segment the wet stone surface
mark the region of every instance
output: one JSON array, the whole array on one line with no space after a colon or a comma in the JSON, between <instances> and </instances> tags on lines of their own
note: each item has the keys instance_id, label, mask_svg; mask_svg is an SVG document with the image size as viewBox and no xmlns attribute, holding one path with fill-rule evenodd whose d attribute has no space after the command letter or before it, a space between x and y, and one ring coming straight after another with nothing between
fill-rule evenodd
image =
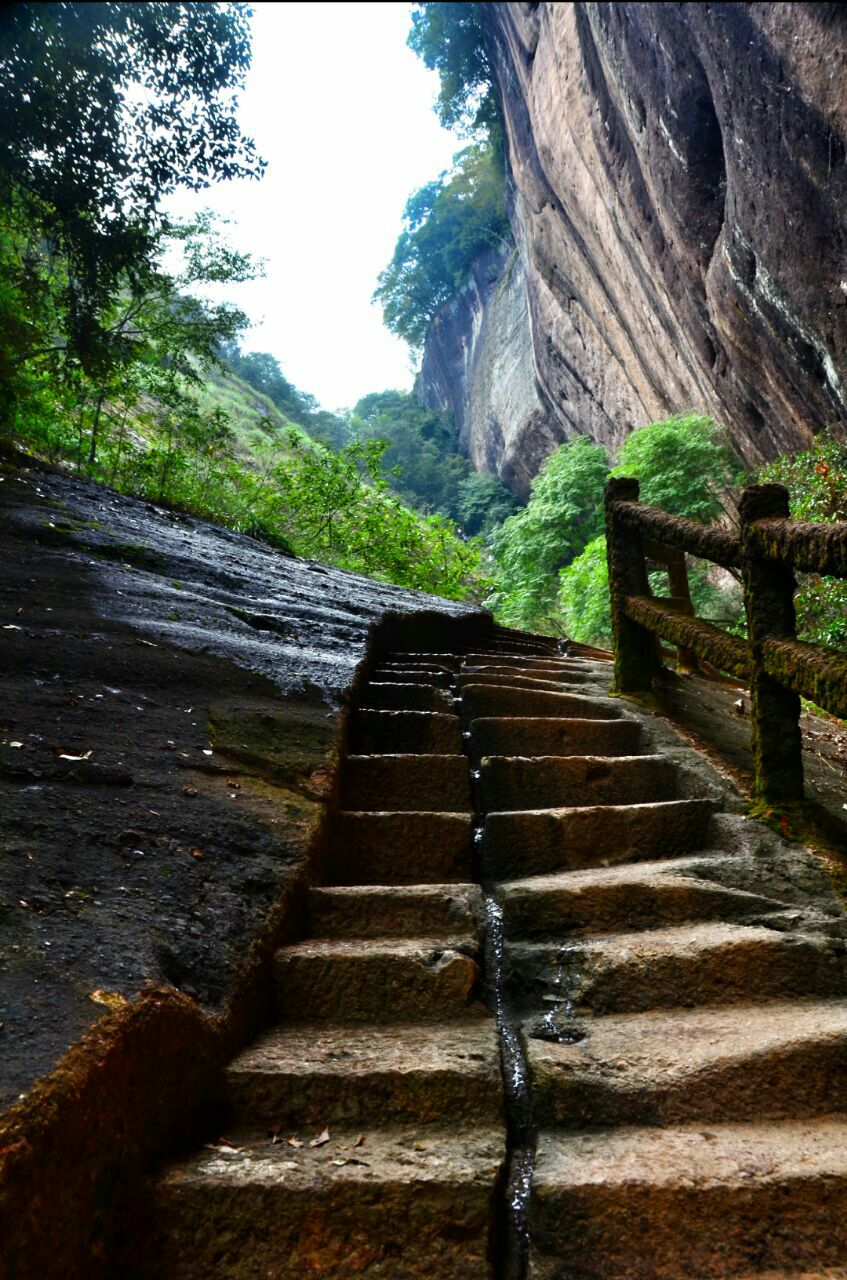
<instances>
[{"instance_id":1,"label":"wet stone surface","mask_svg":"<svg viewBox=\"0 0 847 1280\"><path fill-rule=\"evenodd\" d=\"M0 661L3 673L0 752L0 1106L26 1090L80 1034L122 996L131 997L149 981L175 985L212 1011L221 1009L248 944L283 885L301 863L329 793L341 708L366 647L368 632L385 614L440 609L447 616L468 616L459 606L288 557L249 538L59 475L4 463L0 485Z\"/></svg>"}]
</instances>

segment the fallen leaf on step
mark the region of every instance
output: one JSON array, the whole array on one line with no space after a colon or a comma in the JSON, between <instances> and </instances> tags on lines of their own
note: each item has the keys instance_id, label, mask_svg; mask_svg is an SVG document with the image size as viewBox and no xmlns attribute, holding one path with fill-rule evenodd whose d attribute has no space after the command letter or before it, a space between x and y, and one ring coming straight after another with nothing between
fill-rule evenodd
<instances>
[{"instance_id":1,"label":"fallen leaf on step","mask_svg":"<svg viewBox=\"0 0 847 1280\"><path fill-rule=\"evenodd\" d=\"M302 1148L303 1143L296 1135L288 1138L287 1142L290 1147L297 1149ZM315 1145L314 1143L309 1145Z\"/></svg>"},{"instance_id":2,"label":"fallen leaf on step","mask_svg":"<svg viewBox=\"0 0 847 1280\"><path fill-rule=\"evenodd\" d=\"M114 991L110 991L103 989L96 989L89 993L89 998L93 1001L101 1004L113 1011L120 1009L126 1006L131 1002L121 993Z\"/></svg>"},{"instance_id":3,"label":"fallen leaf on step","mask_svg":"<svg viewBox=\"0 0 847 1280\"><path fill-rule=\"evenodd\" d=\"M354 1143L354 1148L361 1147L364 1143L364 1135L360 1133L357 1137Z\"/></svg>"},{"instance_id":4,"label":"fallen leaf on step","mask_svg":"<svg viewBox=\"0 0 847 1280\"><path fill-rule=\"evenodd\" d=\"M324 1129L320 1135L309 1142L309 1146L313 1148L322 1146L330 1141L330 1135L328 1129Z\"/></svg>"},{"instance_id":5,"label":"fallen leaf on step","mask_svg":"<svg viewBox=\"0 0 847 1280\"><path fill-rule=\"evenodd\" d=\"M92 751L90 750L80 755L77 755L59 752L59 758L64 760L73 761L80 761L87 760L92 756Z\"/></svg>"}]
</instances>

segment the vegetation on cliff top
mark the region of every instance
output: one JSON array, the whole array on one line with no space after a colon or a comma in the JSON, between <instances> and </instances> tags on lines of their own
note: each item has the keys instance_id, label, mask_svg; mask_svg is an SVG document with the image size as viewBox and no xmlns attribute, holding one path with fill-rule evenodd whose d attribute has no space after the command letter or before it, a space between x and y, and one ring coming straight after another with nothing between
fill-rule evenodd
<instances>
[{"instance_id":1,"label":"vegetation on cliff top","mask_svg":"<svg viewBox=\"0 0 847 1280\"><path fill-rule=\"evenodd\" d=\"M456 155L453 168L412 194L404 209L404 225L389 265L381 272L373 299L381 303L386 326L417 350L423 346L430 323L439 308L467 282L473 263L486 252L511 243L511 231L505 209L503 165L496 159L492 147L473 144Z\"/></svg>"}]
</instances>

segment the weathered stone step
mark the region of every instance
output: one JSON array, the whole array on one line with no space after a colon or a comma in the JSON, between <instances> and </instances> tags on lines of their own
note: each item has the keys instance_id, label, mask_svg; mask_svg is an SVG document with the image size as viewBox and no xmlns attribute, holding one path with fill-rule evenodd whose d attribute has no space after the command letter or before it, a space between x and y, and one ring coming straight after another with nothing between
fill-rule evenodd
<instances>
[{"instance_id":1,"label":"weathered stone step","mask_svg":"<svg viewBox=\"0 0 847 1280\"><path fill-rule=\"evenodd\" d=\"M422 669L386 667L381 667L374 671L370 683L385 683L418 684L445 689L450 688L453 678L451 673L429 669ZM367 690L362 697L367 700Z\"/></svg>"},{"instance_id":2,"label":"weathered stone step","mask_svg":"<svg viewBox=\"0 0 847 1280\"><path fill-rule=\"evenodd\" d=\"M541 1127L559 1124L575 1129L596 1125L703 1123L825 1114L847 1108L847 1004L842 1000L815 1003L802 1001L694 1009L586 1019L580 1026L586 1037L577 1043L559 1044L531 1037L526 1040L534 1117Z\"/></svg>"},{"instance_id":3,"label":"weathered stone step","mask_svg":"<svg viewBox=\"0 0 847 1280\"><path fill-rule=\"evenodd\" d=\"M473 853L473 815L469 813L434 812L342 812L338 816L332 850L331 872L334 880L341 884L371 884L400 885L432 883L468 882L472 877Z\"/></svg>"},{"instance_id":4,"label":"weathered stone step","mask_svg":"<svg viewBox=\"0 0 847 1280\"><path fill-rule=\"evenodd\" d=\"M463 745L460 718L454 714L420 711L365 711L357 711L352 719L351 734L351 750L357 754L372 754L380 752L461 754Z\"/></svg>"},{"instance_id":5,"label":"weathered stone step","mask_svg":"<svg viewBox=\"0 0 847 1280\"><path fill-rule=\"evenodd\" d=\"M459 933L479 934L482 926L483 909L481 888L474 884L426 884L410 886L375 885L310 889L308 900L308 933L323 938L360 938L444 935Z\"/></svg>"},{"instance_id":6,"label":"weathered stone step","mask_svg":"<svg viewBox=\"0 0 847 1280\"><path fill-rule=\"evenodd\" d=\"M406 1280L485 1280L492 1275L490 1234L495 1215L495 1195L505 1154L502 1127L432 1128L422 1132L419 1127L367 1132L358 1147L356 1130L332 1132L328 1143L293 1149L285 1142L272 1143L265 1135L233 1133L224 1144L173 1167L159 1182L155 1192L161 1234L167 1241L156 1276L160 1280L194 1280L203 1275L222 1280L300 1280L312 1274L326 1280L349 1280L353 1276Z\"/></svg>"},{"instance_id":7,"label":"weathered stone step","mask_svg":"<svg viewBox=\"0 0 847 1280\"><path fill-rule=\"evenodd\" d=\"M441 712L451 714L455 713L454 699L447 690L433 687L428 684L385 682L371 681L363 692L362 701L362 709L391 710L415 710Z\"/></svg>"},{"instance_id":8,"label":"weathered stone step","mask_svg":"<svg viewBox=\"0 0 847 1280\"><path fill-rule=\"evenodd\" d=\"M555 685L559 682L567 682L571 674L584 675L588 670L585 664L566 664L562 663L528 666L524 664L519 665L483 664L475 665L465 664L459 674L460 681L473 682L503 681L519 678L551 682Z\"/></svg>"},{"instance_id":9,"label":"weathered stone step","mask_svg":"<svg viewBox=\"0 0 847 1280\"><path fill-rule=\"evenodd\" d=\"M625 757L579 756L542 756L531 758L516 756L485 757L481 760L478 787L479 804L484 813L580 805L627 805L676 799L677 775L673 761L659 754Z\"/></svg>"},{"instance_id":10,"label":"weathered stone step","mask_svg":"<svg viewBox=\"0 0 847 1280\"><path fill-rule=\"evenodd\" d=\"M530 938L559 937L571 933L602 933L657 928L701 920L744 920L778 909L780 905L771 899L684 874L692 860L680 859L666 862L629 864L620 867L593 869L527 878L498 884L497 896L503 910L504 936Z\"/></svg>"},{"instance_id":11,"label":"weathered stone step","mask_svg":"<svg viewBox=\"0 0 847 1280\"><path fill-rule=\"evenodd\" d=\"M384 1128L392 1124L475 1123L493 1125L502 1119L502 1085L496 1029L493 1019L474 1019L453 1024L372 1026L318 1023L281 1026L265 1033L230 1064L227 1073L228 1097L238 1123L275 1125L304 1139L304 1130L354 1126Z\"/></svg>"},{"instance_id":12,"label":"weathered stone step","mask_svg":"<svg viewBox=\"0 0 847 1280\"><path fill-rule=\"evenodd\" d=\"M343 804L346 809L360 811L381 811L389 808L395 811L448 811L458 812L471 810L470 777L468 758L463 755L384 755L348 756L343 765L341 791Z\"/></svg>"},{"instance_id":13,"label":"weathered stone step","mask_svg":"<svg viewBox=\"0 0 847 1280\"><path fill-rule=\"evenodd\" d=\"M471 722L477 718L519 716L527 717L580 718L610 720L622 718L620 708L608 699L591 697L575 693L565 693L505 686L480 682L462 685L462 709L465 720Z\"/></svg>"},{"instance_id":14,"label":"weathered stone step","mask_svg":"<svg viewBox=\"0 0 847 1280\"><path fill-rule=\"evenodd\" d=\"M597 1012L619 1012L806 996L831 997L847 993L847 975L843 943L819 935L782 933L760 927L718 923L701 923L644 932L619 934L556 945L537 942L511 942L506 945L511 990L518 999L536 1001L542 991L553 1001L566 995L575 1008Z\"/></svg>"},{"instance_id":15,"label":"weathered stone step","mask_svg":"<svg viewBox=\"0 0 847 1280\"><path fill-rule=\"evenodd\" d=\"M477 1004L478 967L474 958L478 949L475 934L466 932L452 936L389 939L345 940L312 939L279 949L275 957L276 1002L279 1015L290 1020L350 1022L429 1022L467 1017L472 1007L482 1014L482 1006Z\"/></svg>"},{"instance_id":16,"label":"weathered stone step","mask_svg":"<svg viewBox=\"0 0 847 1280\"><path fill-rule=\"evenodd\" d=\"M490 813L486 819L482 843L482 855L486 876L500 880L666 857L673 858L706 845L712 804L702 800L680 800L632 805L608 805Z\"/></svg>"},{"instance_id":17,"label":"weathered stone step","mask_svg":"<svg viewBox=\"0 0 847 1280\"><path fill-rule=\"evenodd\" d=\"M418 667L427 666L441 670L456 671L460 667L462 659L457 653L431 653L424 651L393 652L385 657L379 665L394 665Z\"/></svg>"},{"instance_id":18,"label":"weathered stone step","mask_svg":"<svg viewBox=\"0 0 847 1280\"><path fill-rule=\"evenodd\" d=\"M628 1128L612 1132L571 1135L541 1132L539 1139L530 1213L533 1280L555 1280L564 1275L578 1280L625 1276L627 1280L677 1280L681 1277L729 1277L749 1267L819 1271L822 1266L844 1262L847 1244L847 1119L838 1117L767 1124L696 1125L669 1129Z\"/></svg>"},{"instance_id":19,"label":"weathered stone step","mask_svg":"<svg viewBox=\"0 0 847 1280\"><path fill-rule=\"evenodd\" d=\"M521 756L526 757L584 755L610 756L638 754L642 730L636 721L621 719L614 720L532 717L488 717L473 721L470 726L472 751L475 756Z\"/></svg>"},{"instance_id":20,"label":"weathered stone step","mask_svg":"<svg viewBox=\"0 0 847 1280\"><path fill-rule=\"evenodd\" d=\"M538 657L525 655L510 655L499 653L468 653L462 660L460 671L471 669L484 669L492 666L512 669L516 667L537 670L582 669L585 664L580 660L547 656Z\"/></svg>"},{"instance_id":21,"label":"weathered stone step","mask_svg":"<svg viewBox=\"0 0 847 1280\"><path fill-rule=\"evenodd\" d=\"M575 672L554 676L550 673L530 674L517 671L507 674L492 674L487 671L482 673L459 674L458 683L461 693L469 685L483 684L490 687L557 693L574 686L589 684L592 680L591 675L585 672Z\"/></svg>"}]
</instances>

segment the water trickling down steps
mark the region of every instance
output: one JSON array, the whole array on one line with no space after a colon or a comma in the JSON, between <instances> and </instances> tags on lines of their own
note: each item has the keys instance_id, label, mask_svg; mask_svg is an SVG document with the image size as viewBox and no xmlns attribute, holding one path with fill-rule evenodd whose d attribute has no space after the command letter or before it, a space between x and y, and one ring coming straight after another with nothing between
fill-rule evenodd
<instances>
[{"instance_id":1,"label":"water trickling down steps","mask_svg":"<svg viewBox=\"0 0 847 1280\"><path fill-rule=\"evenodd\" d=\"M556 658L534 641L502 634L477 654L394 654L373 672L353 721L329 884L309 891L309 931L276 956L277 1022L230 1065L227 1138L166 1171L157 1184L159 1255L152 1273L164 1280L193 1280L205 1273L237 1280L317 1276L401 1280L605 1280L807 1273L839 1263L847 1232L847 1128L838 1113L847 1101L844 922L822 888L823 912L772 893L775 844L736 815L716 815L716 793L606 691L610 673L605 663Z\"/></svg>"}]
</instances>

